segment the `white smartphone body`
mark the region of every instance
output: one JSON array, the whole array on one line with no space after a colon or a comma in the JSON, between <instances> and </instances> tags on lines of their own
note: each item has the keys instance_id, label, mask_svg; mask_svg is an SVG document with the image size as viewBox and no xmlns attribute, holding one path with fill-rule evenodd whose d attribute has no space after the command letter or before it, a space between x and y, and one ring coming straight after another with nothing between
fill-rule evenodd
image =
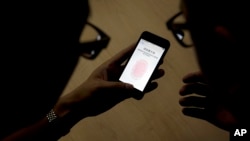
<instances>
[{"instance_id":1,"label":"white smartphone body","mask_svg":"<svg viewBox=\"0 0 250 141\"><path fill-rule=\"evenodd\" d=\"M138 41L134 51L126 64L125 68L120 77L119 80L126 83L133 84L134 88L142 92L143 92L149 81L154 71L159 67L159 63L162 58L164 57L170 46L170 44L168 40L158 36L150 32L146 31L144 31L141 35Z\"/></svg>"}]
</instances>

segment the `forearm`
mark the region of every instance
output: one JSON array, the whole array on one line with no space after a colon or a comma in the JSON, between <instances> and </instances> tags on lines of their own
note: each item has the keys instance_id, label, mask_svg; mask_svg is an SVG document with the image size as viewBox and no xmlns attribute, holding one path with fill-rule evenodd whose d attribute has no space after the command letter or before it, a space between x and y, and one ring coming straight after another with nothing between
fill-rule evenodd
<instances>
[{"instance_id":1,"label":"forearm","mask_svg":"<svg viewBox=\"0 0 250 141\"><path fill-rule=\"evenodd\" d=\"M45 117L36 123L25 128L23 128L15 132L3 139L3 141L41 141L39 140L44 141L57 140L61 137L68 133L73 126L80 120L85 117L83 115L79 115L78 112L73 112L73 111L63 116L65 117L61 117L50 123L49 122L47 118Z\"/></svg>"},{"instance_id":2,"label":"forearm","mask_svg":"<svg viewBox=\"0 0 250 141\"><path fill-rule=\"evenodd\" d=\"M48 141L53 140L57 140L61 137L68 133L71 127L75 125L78 121L85 117L83 115L79 115L79 112L70 111L68 108L65 108L63 102L58 102L54 108L53 108L58 118L51 122L47 119L46 115L40 120L33 124L18 130L15 132L4 138L3 141L35 141L44 140Z\"/></svg>"},{"instance_id":3,"label":"forearm","mask_svg":"<svg viewBox=\"0 0 250 141\"><path fill-rule=\"evenodd\" d=\"M40 138L38 137L45 133L46 129L47 131L49 127L49 123L47 118L45 117L36 123L28 127L24 128L23 128L15 132L2 140L5 141L15 141L34 140L36 138Z\"/></svg>"}]
</instances>

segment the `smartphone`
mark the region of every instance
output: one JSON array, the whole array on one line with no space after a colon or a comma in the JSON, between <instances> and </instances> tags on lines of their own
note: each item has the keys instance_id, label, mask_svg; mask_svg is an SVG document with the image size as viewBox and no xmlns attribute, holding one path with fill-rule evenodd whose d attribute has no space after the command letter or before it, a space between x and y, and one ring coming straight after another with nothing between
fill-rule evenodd
<instances>
[{"instance_id":1,"label":"smartphone","mask_svg":"<svg viewBox=\"0 0 250 141\"><path fill-rule=\"evenodd\" d=\"M152 75L155 70L159 67L161 59L163 59L170 46L170 44L168 40L164 38L154 34L148 31L144 31L137 42L135 49L132 54L128 61L127 60L125 68L123 71L119 79L119 81L131 84L135 87L134 88L142 92L143 92L145 88L149 82Z\"/></svg>"}]
</instances>

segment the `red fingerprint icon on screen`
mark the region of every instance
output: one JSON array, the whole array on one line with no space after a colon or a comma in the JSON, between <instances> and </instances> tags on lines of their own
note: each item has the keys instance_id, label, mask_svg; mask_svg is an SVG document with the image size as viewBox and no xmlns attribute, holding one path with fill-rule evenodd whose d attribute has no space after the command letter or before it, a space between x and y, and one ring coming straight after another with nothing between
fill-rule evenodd
<instances>
[{"instance_id":1,"label":"red fingerprint icon on screen","mask_svg":"<svg viewBox=\"0 0 250 141\"><path fill-rule=\"evenodd\" d=\"M148 63L146 60L138 60L134 65L132 69L132 73L131 74L134 79L140 79L145 73L147 69Z\"/></svg>"}]
</instances>

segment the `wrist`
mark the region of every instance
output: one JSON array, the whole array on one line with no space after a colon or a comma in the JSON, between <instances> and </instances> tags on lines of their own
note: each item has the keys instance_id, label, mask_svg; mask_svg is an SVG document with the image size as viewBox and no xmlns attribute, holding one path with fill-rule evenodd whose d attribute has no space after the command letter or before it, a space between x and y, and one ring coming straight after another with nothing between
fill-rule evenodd
<instances>
[{"instance_id":1,"label":"wrist","mask_svg":"<svg viewBox=\"0 0 250 141\"><path fill-rule=\"evenodd\" d=\"M63 102L59 100L57 104L54 106L53 110L55 114L58 118L61 118L68 114L70 111L70 110L66 103L63 103Z\"/></svg>"}]
</instances>

